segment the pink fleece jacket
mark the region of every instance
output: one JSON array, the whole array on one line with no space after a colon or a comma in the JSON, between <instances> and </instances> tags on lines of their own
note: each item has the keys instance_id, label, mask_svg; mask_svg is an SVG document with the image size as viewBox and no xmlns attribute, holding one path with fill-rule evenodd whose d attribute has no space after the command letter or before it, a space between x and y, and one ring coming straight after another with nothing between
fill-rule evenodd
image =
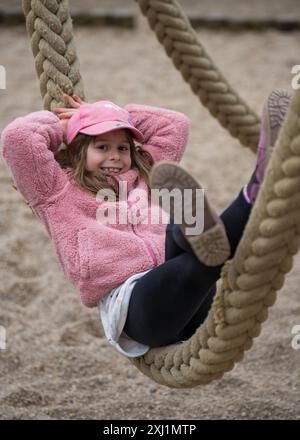
<instances>
[{"instance_id":1,"label":"pink fleece jacket","mask_svg":"<svg viewBox=\"0 0 300 440\"><path fill-rule=\"evenodd\" d=\"M52 241L61 267L65 275L79 291L82 303L88 307L95 307L101 298L134 274L150 269L165 261L165 240L166 224L131 224L107 224L97 221L97 210L103 201L99 201L93 193L89 193L73 182L69 177L68 171L61 168L54 156L62 142L62 130L58 117L49 111L39 111L16 119L4 129L1 139L3 157L10 169L17 188L44 224ZM140 105L130 104L125 107L130 113L133 123L143 134L145 138L144 148L150 152L155 162L163 159L167 160L180 161L187 143L189 125L188 120L183 114L170 110ZM132 169L116 177L118 181L126 179L130 209L136 209L139 199L135 190L148 190L145 181L140 178L136 170Z\"/></svg>"}]
</instances>

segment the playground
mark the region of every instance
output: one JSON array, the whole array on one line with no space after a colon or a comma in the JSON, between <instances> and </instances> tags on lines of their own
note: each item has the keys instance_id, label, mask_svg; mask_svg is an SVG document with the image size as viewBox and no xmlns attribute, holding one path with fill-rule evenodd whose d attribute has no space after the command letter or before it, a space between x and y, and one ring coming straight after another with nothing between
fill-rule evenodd
<instances>
[{"instance_id":1,"label":"playground","mask_svg":"<svg viewBox=\"0 0 300 440\"><path fill-rule=\"evenodd\" d=\"M299 419L300 350L293 343L293 328L300 325L300 256L295 254L293 268L287 275L283 287L278 291L276 303L268 310L268 318L263 324L261 333L239 363L221 378L206 385L177 389L158 384L144 375L123 356L110 347L104 335L97 308L89 309L82 307L78 294L61 272L51 243L43 225L31 211L20 194L12 188L9 171L2 159L0 165L0 279L0 326L6 329L6 348L0 350L0 419L191 419ZM112 27L74 27L75 42L86 96L89 102L108 99L122 106L131 103L170 108L183 113L190 119L190 136L181 164L202 183L212 203L220 213L237 195L251 174L255 163L255 155L227 132L200 102L167 56L144 17L140 14L135 30ZM300 31L282 32L272 28L264 31L248 30L234 32L228 29L197 29L197 34L206 50L232 86L259 116L265 99L273 88L283 88L292 93L293 66L298 65ZM42 101L28 35L23 24L1 27L0 63L6 70L6 88L0 91L1 106L0 131L15 118L42 109Z\"/></svg>"}]
</instances>

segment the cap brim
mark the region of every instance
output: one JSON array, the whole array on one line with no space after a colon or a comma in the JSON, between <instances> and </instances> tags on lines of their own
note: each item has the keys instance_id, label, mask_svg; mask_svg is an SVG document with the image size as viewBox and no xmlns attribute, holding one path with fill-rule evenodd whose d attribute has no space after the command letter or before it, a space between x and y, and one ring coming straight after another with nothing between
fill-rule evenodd
<instances>
[{"instance_id":1,"label":"cap brim","mask_svg":"<svg viewBox=\"0 0 300 440\"><path fill-rule=\"evenodd\" d=\"M142 142L144 141L144 137L142 133L134 127L133 127L129 124L122 123L111 121L105 121L107 122L103 122L89 126L80 130L80 133L82 133L93 136L100 135L108 132L115 131L121 129L127 129L131 131L134 137L138 142Z\"/></svg>"}]
</instances>

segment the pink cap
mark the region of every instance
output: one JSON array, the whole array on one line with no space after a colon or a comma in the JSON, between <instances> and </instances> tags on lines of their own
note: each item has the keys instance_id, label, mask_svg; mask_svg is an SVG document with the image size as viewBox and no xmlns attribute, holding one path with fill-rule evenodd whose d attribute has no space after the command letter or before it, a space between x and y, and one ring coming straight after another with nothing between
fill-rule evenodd
<instances>
[{"instance_id":1,"label":"pink cap","mask_svg":"<svg viewBox=\"0 0 300 440\"><path fill-rule=\"evenodd\" d=\"M109 101L99 101L92 104L85 104L81 105L77 112L71 117L68 123L67 134L67 142L69 145L79 132L89 135L94 136L119 129L129 129L138 142L143 142L144 140L143 134L133 126L129 113L124 109Z\"/></svg>"}]
</instances>

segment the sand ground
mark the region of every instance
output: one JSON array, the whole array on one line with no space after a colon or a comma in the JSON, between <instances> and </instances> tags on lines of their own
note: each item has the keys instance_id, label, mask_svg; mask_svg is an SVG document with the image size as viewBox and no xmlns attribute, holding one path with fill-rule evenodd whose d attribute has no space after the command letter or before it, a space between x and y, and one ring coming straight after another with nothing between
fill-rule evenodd
<instances>
[{"instance_id":1,"label":"sand ground","mask_svg":"<svg viewBox=\"0 0 300 440\"><path fill-rule=\"evenodd\" d=\"M145 377L124 358L110 347L103 336L97 309L84 309L74 288L65 278L59 267L50 241L43 226L26 205L19 194L11 188L8 169L0 160L0 296L1 300L0 323L7 331L7 349L0 351L0 419L277 419L298 419L300 406L299 389L300 350L291 349L292 327L300 324L300 256L295 257L295 264L271 311L261 334L243 360L221 380L204 387L185 390L175 390L160 386ZM256 158L219 126L189 89L164 53L158 42L142 20L138 31L78 28L75 33L87 96L90 101L106 98L115 101L121 105L131 102L168 107L185 113L191 119L191 133L187 149L182 162L202 183L216 207L221 211L235 197L250 175ZM291 90L291 67L298 63L299 33L237 33L203 31L199 35L216 62L233 85L258 113L265 97L273 87L284 87ZM41 109L41 100L28 39L23 27L1 28L0 61L7 71L7 90L0 90L1 107L0 130L15 117Z\"/></svg>"}]
</instances>

